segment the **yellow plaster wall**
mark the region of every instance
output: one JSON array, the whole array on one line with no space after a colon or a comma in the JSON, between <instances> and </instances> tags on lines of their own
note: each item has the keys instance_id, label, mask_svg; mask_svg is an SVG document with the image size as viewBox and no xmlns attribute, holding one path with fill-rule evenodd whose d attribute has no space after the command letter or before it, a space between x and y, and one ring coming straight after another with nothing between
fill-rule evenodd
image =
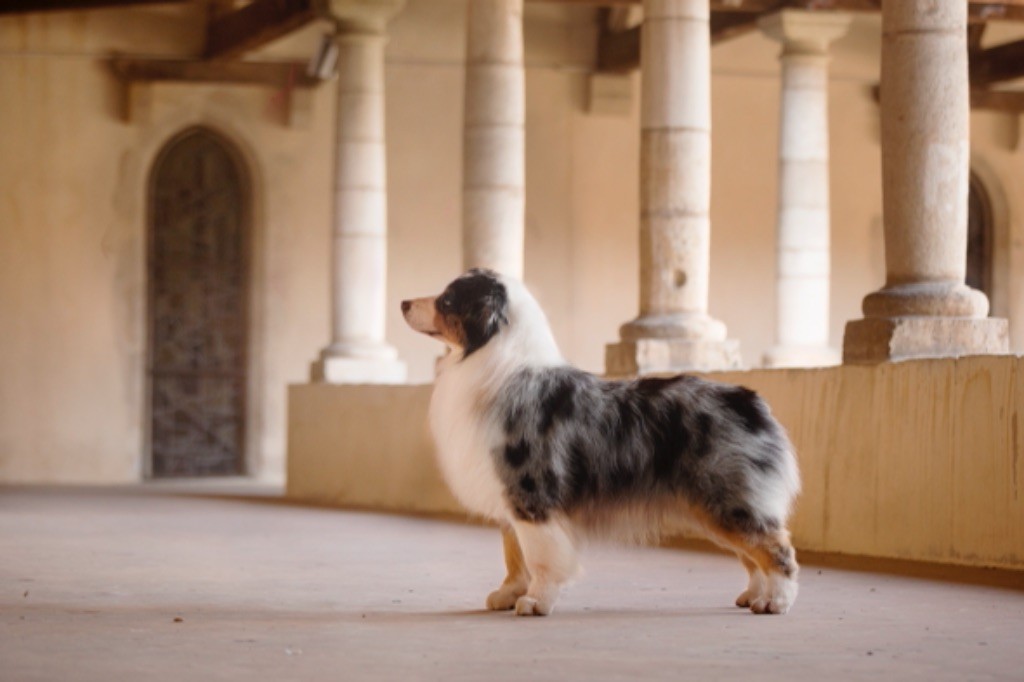
<instances>
[{"instance_id":1,"label":"yellow plaster wall","mask_svg":"<svg viewBox=\"0 0 1024 682\"><path fill-rule=\"evenodd\" d=\"M760 370L709 375L715 379L747 385L762 393L790 434L798 452L804 487L791 527L799 549L897 559L1024 569L1024 360L1007 356L907 362L869 367L845 367L804 370ZM460 513L459 506L447 491L433 461L433 449L425 426L431 386L378 387L292 386L290 394L288 497L307 502L408 512Z\"/></svg>"}]
</instances>

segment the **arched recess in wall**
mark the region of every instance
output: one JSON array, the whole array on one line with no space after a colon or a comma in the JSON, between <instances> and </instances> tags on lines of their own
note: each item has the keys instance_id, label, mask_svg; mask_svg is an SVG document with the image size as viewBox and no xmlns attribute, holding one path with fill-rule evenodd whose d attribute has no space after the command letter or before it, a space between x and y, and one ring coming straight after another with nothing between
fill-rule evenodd
<instances>
[{"instance_id":1,"label":"arched recess in wall","mask_svg":"<svg viewBox=\"0 0 1024 682\"><path fill-rule=\"evenodd\" d=\"M1010 296L1008 289L1009 280L1008 205L998 176L982 159L975 157L972 161L969 179L968 214L967 284L984 292L988 297L990 304L990 316L1007 317Z\"/></svg>"},{"instance_id":2,"label":"arched recess in wall","mask_svg":"<svg viewBox=\"0 0 1024 682\"><path fill-rule=\"evenodd\" d=\"M179 133L166 143L154 160L148 183L148 423L148 474L155 477L236 475L245 472L249 286L249 266L252 237L252 201L250 175L240 152L230 141L207 126L194 126Z\"/></svg>"},{"instance_id":3,"label":"arched recess in wall","mask_svg":"<svg viewBox=\"0 0 1024 682\"><path fill-rule=\"evenodd\" d=\"M968 285L985 293L991 301L993 295L992 278L992 258L994 230L990 197L984 185L976 173L971 172L969 183L968 208L968 238L966 280Z\"/></svg>"}]
</instances>

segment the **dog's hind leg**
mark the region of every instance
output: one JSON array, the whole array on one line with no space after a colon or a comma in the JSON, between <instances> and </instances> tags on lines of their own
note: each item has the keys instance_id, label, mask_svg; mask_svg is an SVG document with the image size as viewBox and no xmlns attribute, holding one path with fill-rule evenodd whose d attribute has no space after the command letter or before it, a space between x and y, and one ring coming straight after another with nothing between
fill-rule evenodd
<instances>
[{"instance_id":1,"label":"dog's hind leg","mask_svg":"<svg viewBox=\"0 0 1024 682\"><path fill-rule=\"evenodd\" d=\"M507 575L502 585L488 596L486 605L489 610L509 610L515 607L517 600L527 592L530 578L521 549L514 530L504 525L501 529Z\"/></svg>"},{"instance_id":2,"label":"dog's hind leg","mask_svg":"<svg viewBox=\"0 0 1024 682\"><path fill-rule=\"evenodd\" d=\"M554 521L539 523L516 521L514 527L530 577L527 593L516 600L516 615L548 615L552 610L562 587L575 577L578 571L577 551L574 543L564 524Z\"/></svg>"},{"instance_id":3,"label":"dog's hind leg","mask_svg":"<svg viewBox=\"0 0 1024 682\"><path fill-rule=\"evenodd\" d=\"M789 533L783 530L745 535L737 534L733 535L745 554L756 564L763 576L764 583L757 595L751 595L749 607L755 614L786 614L795 601L798 591L797 576L799 569L796 559L795 551L790 542Z\"/></svg>"},{"instance_id":4,"label":"dog's hind leg","mask_svg":"<svg viewBox=\"0 0 1024 682\"><path fill-rule=\"evenodd\" d=\"M740 559L748 573L748 586L737 598L735 602L736 606L744 608L749 608L755 600L759 598L767 589L768 584L767 577L759 568L753 560L743 554L739 554Z\"/></svg>"},{"instance_id":5,"label":"dog's hind leg","mask_svg":"<svg viewBox=\"0 0 1024 682\"><path fill-rule=\"evenodd\" d=\"M748 538L751 556L767 577L767 590L751 602L750 607L754 613L786 614L795 601L798 590L797 575L799 570L794 549L791 544L788 531L783 530L759 534Z\"/></svg>"},{"instance_id":6,"label":"dog's hind leg","mask_svg":"<svg viewBox=\"0 0 1024 682\"><path fill-rule=\"evenodd\" d=\"M768 585L768 579L748 552L747 545L733 534L723 531L711 525L705 525L704 530L706 535L713 543L726 550L734 552L740 560L748 573L748 584L745 590L736 598L735 603L737 607L750 608L754 601L767 591Z\"/></svg>"},{"instance_id":7,"label":"dog's hind leg","mask_svg":"<svg viewBox=\"0 0 1024 682\"><path fill-rule=\"evenodd\" d=\"M718 545L736 552L748 571L750 580L747 588L736 600L737 606L748 606L755 614L785 614L795 601L798 592L797 575L799 569L788 532L784 530L749 533L740 533L723 529L709 522L705 527L708 537Z\"/></svg>"}]
</instances>

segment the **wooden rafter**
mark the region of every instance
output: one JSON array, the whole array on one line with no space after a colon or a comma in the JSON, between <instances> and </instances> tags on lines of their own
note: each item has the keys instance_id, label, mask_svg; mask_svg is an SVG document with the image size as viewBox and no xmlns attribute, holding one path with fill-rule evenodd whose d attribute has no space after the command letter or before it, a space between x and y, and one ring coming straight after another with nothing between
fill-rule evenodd
<instances>
[{"instance_id":1,"label":"wooden rafter","mask_svg":"<svg viewBox=\"0 0 1024 682\"><path fill-rule=\"evenodd\" d=\"M972 89L970 95L971 108L977 109L997 111L1017 114L1024 113L1024 91L998 91L978 89Z\"/></svg>"},{"instance_id":2,"label":"wooden rafter","mask_svg":"<svg viewBox=\"0 0 1024 682\"><path fill-rule=\"evenodd\" d=\"M640 42L640 26L620 31L613 31L607 28L607 24L602 20L600 32L598 36L597 55L597 71L614 72L631 71L639 66Z\"/></svg>"},{"instance_id":3,"label":"wooden rafter","mask_svg":"<svg viewBox=\"0 0 1024 682\"><path fill-rule=\"evenodd\" d=\"M972 59L974 54L981 49L981 43L988 23L980 22L976 22L968 24L968 35L967 39L968 49Z\"/></svg>"},{"instance_id":4,"label":"wooden rafter","mask_svg":"<svg viewBox=\"0 0 1024 682\"><path fill-rule=\"evenodd\" d=\"M783 3L779 1L761 11L754 13L724 12L715 12L711 14L710 22L711 40L713 44L727 40L749 32L755 29L759 18L778 9Z\"/></svg>"},{"instance_id":5,"label":"wooden rafter","mask_svg":"<svg viewBox=\"0 0 1024 682\"><path fill-rule=\"evenodd\" d=\"M810 9L856 11L876 11L880 10L882 0L790 0L789 5L795 7L802 7ZM770 0L710 0L711 10L730 11L761 11ZM642 4L643 0L526 0L539 3L600 6L633 5ZM999 13L1003 8L1024 8L1024 0L965 0L970 6L991 12Z\"/></svg>"},{"instance_id":6,"label":"wooden rafter","mask_svg":"<svg viewBox=\"0 0 1024 682\"><path fill-rule=\"evenodd\" d=\"M973 51L970 55L970 70L972 82L978 85L988 85L1017 78L1024 77L1024 39L984 49Z\"/></svg>"},{"instance_id":7,"label":"wooden rafter","mask_svg":"<svg viewBox=\"0 0 1024 682\"><path fill-rule=\"evenodd\" d=\"M115 58L110 61L111 70L124 82L175 82L259 85L277 88L313 87L321 82L306 75L305 64L297 62L261 62L235 61L213 62L209 61Z\"/></svg>"},{"instance_id":8,"label":"wooden rafter","mask_svg":"<svg viewBox=\"0 0 1024 682\"><path fill-rule=\"evenodd\" d=\"M122 8L134 6L160 4L183 4L189 0L1 0L0 5L0 15L9 14L21 14L43 12L69 11L110 8Z\"/></svg>"},{"instance_id":9,"label":"wooden rafter","mask_svg":"<svg viewBox=\"0 0 1024 682\"><path fill-rule=\"evenodd\" d=\"M965 0L968 4L969 15L972 21L1006 20L1024 21L1024 0L1004 0L1000 1L980 0ZM825 11L879 12L882 0L788 0L783 4L792 8ZM756 12L763 11L767 0L710 0L711 11L726 12ZM533 2L600 6L631 5L641 4L643 0L527 0Z\"/></svg>"},{"instance_id":10,"label":"wooden rafter","mask_svg":"<svg viewBox=\"0 0 1024 682\"><path fill-rule=\"evenodd\" d=\"M984 2L969 0L971 20L968 30L968 42L971 53L972 81L981 85L1024 76L1024 40L985 50L979 50L986 19L1024 19L1024 0L1007 0L1003 2ZM881 0L710 0L712 10L710 23L712 42L717 43L753 30L759 18L769 13L789 8L819 11L880 11ZM610 31L603 20L598 42L597 67L599 71L621 72L638 68L640 63L640 28L636 27L622 31Z\"/></svg>"},{"instance_id":11,"label":"wooden rafter","mask_svg":"<svg viewBox=\"0 0 1024 682\"><path fill-rule=\"evenodd\" d=\"M239 9L222 15L212 20L208 28L205 56L210 59L223 59L238 56L290 33L308 24L318 17L316 0L255 0Z\"/></svg>"}]
</instances>

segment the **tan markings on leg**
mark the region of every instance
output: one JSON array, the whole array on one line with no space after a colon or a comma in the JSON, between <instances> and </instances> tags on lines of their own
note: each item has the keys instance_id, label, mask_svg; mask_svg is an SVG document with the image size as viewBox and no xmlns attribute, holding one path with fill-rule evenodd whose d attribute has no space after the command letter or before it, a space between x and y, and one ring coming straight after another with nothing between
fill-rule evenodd
<instances>
[{"instance_id":1,"label":"tan markings on leg","mask_svg":"<svg viewBox=\"0 0 1024 682\"><path fill-rule=\"evenodd\" d=\"M751 587L760 588L758 595L743 593L737 600L738 606L743 601L749 601L750 609L756 613L786 613L796 598L798 566L788 531L783 530L767 533L743 534L721 528L709 515L698 510L692 510L693 515L702 522L709 538L717 544L735 551L739 556L753 563L763 576L764 585L755 585L752 575Z\"/></svg>"},{"instance_id":2,"label":"tan markings on leg","mask_svg":"<svg viewBox=\"0 0 1024 682\"><path fill-rule=\"evenodd\" d=\"M562 587L575 577L578 571L578 565L575 545L563 522L552 520L542 523L517 521L514 526L527 568L531 576L527 593L516 601L516 611L518 615L548 615L552 610Z\"/></svg>"},{"instance_id":3,"label":"tan markings on leg","mask_svg":"<svg viewBox=\"0 0 1024 682\"><path fill-rule=\"evenodd\" d=\"M703 527L708 538L714 543L724 549L734 552L742 563L748 574L748 586L735 600L736 605L743 608L749 608L752 604L765 590L767 586L767 578L753 558L746 543L737 535L723 530L716 525L711 524L706 518L702 518Z\"/></svg>"},{"instance_id":4,"label":"tan markings on leg","mask_svg":"<svg viewBox=\"0 0 1024 682\"><path fill-rule=\"evenodd\" d=\"M501 529L507 575L501 586L487 597L487 608L491 610L509 610L514 607L518 598L525 594L529 585L530 577L520 546L513 529L507 526Z\"/></svg>"},{"instance_id":5,"label":"tan markings on leg","mask_svg":"<svg viewBox=\"0 0 1024 682\"><path fill-rule=\"evenodd\" d=\"M752 560L746 556L741 554L739 557L748 573L748 584L746 589L736 598L735 602L736 606L743 608L749 608L753 602L763 593L766 588L766 577Z\"/></svg>"}]
</instances>

